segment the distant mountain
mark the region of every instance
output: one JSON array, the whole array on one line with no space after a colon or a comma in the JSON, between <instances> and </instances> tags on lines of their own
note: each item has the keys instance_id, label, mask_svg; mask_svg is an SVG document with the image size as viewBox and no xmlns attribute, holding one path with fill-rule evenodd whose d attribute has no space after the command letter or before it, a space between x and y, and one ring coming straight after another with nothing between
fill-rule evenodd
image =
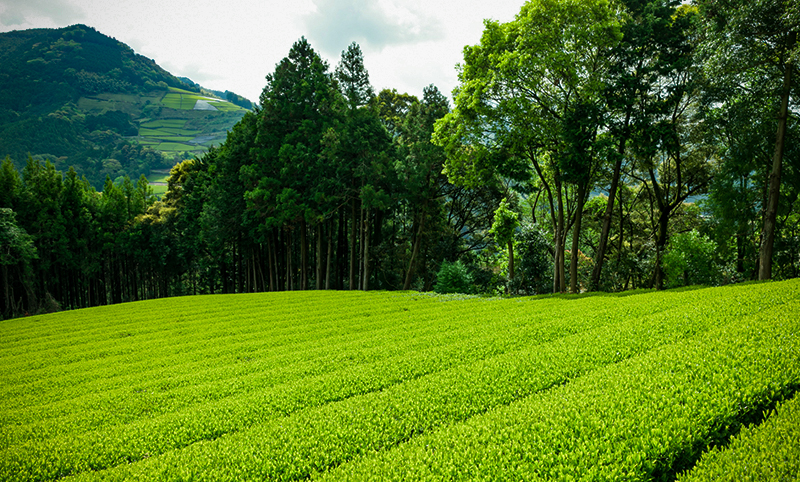
<instances>
[{"instance_id":1,"label":"distant mountain","mask_svg":"<svg viewBox=\"0 0 800 482\"><path fill-rule=\"evenodd\" d=\"M169 168L176 162L202 153L210 146L224 141L227 132L244 114L250 102L232 93L235 104L179 79L160 67L152 60L136 53L128 46L85 25L76 25L59 29L36 29L0 33L0 124L0 159L9 155L19 168L24 166L29 155L49 160L63 171L72 166L99 188L107 175L114 179L127 175L134 179L153 170Z\"/></svg>"}]
</instances>

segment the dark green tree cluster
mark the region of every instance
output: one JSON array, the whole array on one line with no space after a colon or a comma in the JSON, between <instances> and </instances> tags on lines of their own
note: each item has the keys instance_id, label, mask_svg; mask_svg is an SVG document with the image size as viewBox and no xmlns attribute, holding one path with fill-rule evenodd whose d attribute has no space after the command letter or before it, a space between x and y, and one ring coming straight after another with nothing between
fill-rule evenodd
<instances>
[{"instance_id":1,"label":"dark green tree cluster","mask_svg":"<svg viewBox=\"0 0 800 482\"><path fill-rule=\"evenodd\" d=\"M144 176L134 183L127 178L117 185L107 179L102 195L71 169L64 175L50 163L29 159L21 174L15 169L10 159L6 157L0 170L0 244L3 286L0 312L4 318L65 308L77 308L167 295L162 282L166 275L152 248L163 246L162 240L154 240L151 248L138 243L134 221L143 215L155 199Z\"/></svg>"},{"instance_id":2,"label":"dark green tree cluster","mask_svg":"<svg viewBox=\"0 0 800 482\"><path fill-rule=\"evenodd\" d=\"M333 73L305 39L299 40L268 77L258 109L245 115L220 147L171 168L166 195L156 201L143 178L135 185L125 178L116 184L108 177L100 194L71 170L64 176L50 163L30 159L21 176L7 159L3 171L14 195L2 206L10 209L3 219L8 256L3 259L10 283L3 316L183 294L310 289L432 289L441 266L484 248L500 193L496 186L467 188L451 185L443 173L444 152L430 141L434 123L449 111L448 101L434 86L425 87L422 99L388 90L374 94L358 44L349 46Z\"/></svg>"},{"instance_id":3,"label":"dark green tree cluster","mask_svg":"<svg viewBox=\"0 0 800 482\"><path fill-rule=\"evenodd\" d=\"M64 176L49 162L30 159L20 174L7 159L0 171L0 253L3 283L3 316L183 294L319 289L404 289L521 294L670 287L800 275L800 157L798 149L798 9L778 0L711 0L688 5L669 0L529 0L511 23L488 22L480 44L465 48L454 109L433 85L425 88L421 99L389 89L374 93L358 44L349 45L333 71L303 37L269 75L257 107L232 128L222 146L172 167L165 196L156 201L146 184L108 175L100 194L71 170ZM86 120L122 132L128 128L124 116L106 115Z\"/></svg>"},{"instance_id":4,"label":"dark green tree cluster","mask_svg":"<svg viewBox=\"0 0 800 482\"><path fill-rule=\"evenodd\" d=\"M260 108L240 122L220 149L200 160L210 173L207 182L213 187L225 179L226 189L212 189L202 209L211 216L211 204L237 209L222 216L235 222L220 235L228 235L232 263L245 267L238 290L344 289L431 289L442 261L481 247L492 204L475 203L476 199L490 200L496 193L490 188L471 190L456 188L442 174L443 152L430 142L434 122L449 110L447 101L434 86L426 88L422 99L388 90L374 94L358 44L348 46L333 73L305 39L299 40L269 76L260 100Z\"/></svg>"},{"instance_id":5,"label":"dark green tree cluster","mask_svg":"<svg viewBox=\"0 0 800 482\"><path fill-rule=\"evenodd\" d=\"M699 0L695 6L668 0L579 1L565 0L530 0L511 23L487 22L480 45L466 47L453 111L437 123L433 141L447 152L445 168L451 182L474 187L498 178L518 194L514 209L529 211L538 232L548 232L552 263L552 291L617 290L638 287L661 288L683 282L718 282L797 276L800 265L798 182L797 65L799 18L791 1ZM665 264L676 266L675 256L665 261L665 253L683 249L669 240L675 235L694 231L716 242L717 249L703 251L717 276L683 277L666 281ZM686 236L676 236L676 243L685 245Z\"/></svg>"}]
</instances>

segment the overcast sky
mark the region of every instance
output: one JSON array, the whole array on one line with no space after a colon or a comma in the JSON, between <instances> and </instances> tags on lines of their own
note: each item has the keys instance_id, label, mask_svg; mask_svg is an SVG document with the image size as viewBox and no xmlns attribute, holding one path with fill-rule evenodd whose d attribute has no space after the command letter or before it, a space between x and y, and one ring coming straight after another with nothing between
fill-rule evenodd
<instances>
[{"instance_id":1,"label":"overcast sky","mask_svg":"<svg viewBox=\"0 0 800 482\"><path fill-rule=\"evenodd\" d=\"M462 47L479 43L485 17L509 22L520 9L525 0L383 0L368 2L353 0L242 0L231 2L200 0L187 1L173 0L0 0L0 32L43 27L54 28L83 23L132 47L136 52L151 58L174 75L188 77L207 88L233 91L256 102L265 84L265 77L288 52L294 42L304 35L334 69L342 51L354 40L361 46L371 81L376 91L389 88L419 96L426 85L434 84L448 97L457 83L455 65L462 60Z\"/></svg>"}]
</instances>

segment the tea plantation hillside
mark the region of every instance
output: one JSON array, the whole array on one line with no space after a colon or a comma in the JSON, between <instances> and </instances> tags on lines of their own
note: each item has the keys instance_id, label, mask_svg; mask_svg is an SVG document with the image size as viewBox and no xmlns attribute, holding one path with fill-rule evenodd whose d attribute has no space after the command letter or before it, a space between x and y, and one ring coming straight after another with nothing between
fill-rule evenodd
<instances>
[{"instance_id":1,"label":"tea plantation hillside","mask_svg":"<svg viewBox=\"0 0 800 482\"><path fill-rule=\"evenodd\" d=\"M0 480L537 480L668 480L687 475L704 453L725 453L727 442L753 429L761 446L800 446L796 431L785 431L800 382L800 280L705 289L608 295L497 299L402 293L317 291L183 297L109 306L0 322ZM750 459L769 459L771 451L753 449L749 457L715 457L712 463L731 473L745 473ZM782 476L792 481L798 464L784 464Z\"/></svg>"}]
</instances>

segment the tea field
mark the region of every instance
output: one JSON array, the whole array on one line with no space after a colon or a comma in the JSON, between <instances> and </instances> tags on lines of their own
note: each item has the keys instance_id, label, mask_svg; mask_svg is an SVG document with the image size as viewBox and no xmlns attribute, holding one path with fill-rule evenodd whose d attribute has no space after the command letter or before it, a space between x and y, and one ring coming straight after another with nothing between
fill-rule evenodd
<instances>
[{"instance_id":1,"label":"tea field","mask_svg":"<svg viewBox=\"0 0 800 482\"><path fill-rule=\"evenodd\" d=\"M676 291L500 299L402 292L343 292L321 291L201 296L152 300L0 322L0 480L597 480L715 480L716 474L754 474L751 480L795 480L798 476L797 390L800 385L800 279L791 281Z\"/></svg>"},{"instance_id":2,"label":"tea field","mask_svg":"<svg viewBox=\"0 0 800 482\"><path fill-rule=\"evenodd\" d=\"M229 102L173 87L167 89L154 91L145 95L135 95L115 93L102 93L80 98L76 105L88 114L97 115L110 111L121 111L130 115L137 127L136 135L127 137L129 140L169 155L177 155L188 158L192 155L202 155L209 147L218 145L226 139L227 133L248 111Z\"/></svg>"}]
</instances>

